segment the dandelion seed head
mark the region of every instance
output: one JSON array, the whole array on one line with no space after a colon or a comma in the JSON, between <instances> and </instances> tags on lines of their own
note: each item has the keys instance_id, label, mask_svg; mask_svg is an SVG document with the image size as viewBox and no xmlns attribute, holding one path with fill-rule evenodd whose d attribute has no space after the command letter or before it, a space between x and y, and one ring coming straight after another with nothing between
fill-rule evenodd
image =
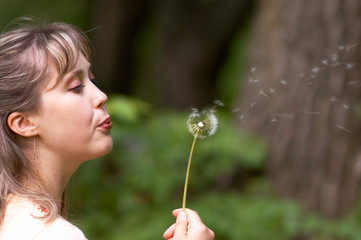
<instances>
[{"instance_id":1,"label":"dandelion seed head","mask_svg":"<svg viewBox=\"0 0 361 240\"><path fill-rule=\"evenodd\" d=\"M197 127L202 129L203 127L204 129L205 125L203 122L200 122L196 123Z\"/></svg>"},{"instance_id":2,"label":"dandelion seed head","mask_svg":"<svg viewBox=\"0 0 361 240\"><path fill-rule=\"evenodd\" d=\"M201 113L197 110L199 109L194 109L190 115L187 122L187 126L190 133L198 138L205 138L209 136L214 135L217 129L218 125L218 120L215 115L215 110L210 110L202 111Z\"/></svg>"}]
</instances>

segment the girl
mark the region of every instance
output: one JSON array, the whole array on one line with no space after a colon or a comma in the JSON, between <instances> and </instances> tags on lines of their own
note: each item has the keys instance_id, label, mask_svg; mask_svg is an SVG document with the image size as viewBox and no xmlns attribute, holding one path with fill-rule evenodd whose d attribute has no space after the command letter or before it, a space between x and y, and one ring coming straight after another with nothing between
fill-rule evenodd
<instances>
[{"instance_id":1,"label":"girl","mask_svg":"<svg viewBox=\"0 0 361 240\"><path fill-rule=\"evenodd\" d=\"M94 85L94 78L90 69L91 52L88 41L84 33L75 27L64 23L54 23L47 25L27 25L0 35L0 205L0 239L70 239L79 240L86 239L81 231L66 220L64 191L69 180L81 163L108 153L112 148L112 139L110 134L112 123L105 107L107 96ZM196 212L188 209L184 212L180 210L173 211L173 215L177 217L176 223L164 233L164 238L176 240L191 239L206 240L215 238L213 232L204 225Z\"/></svg>"}]
</instances>

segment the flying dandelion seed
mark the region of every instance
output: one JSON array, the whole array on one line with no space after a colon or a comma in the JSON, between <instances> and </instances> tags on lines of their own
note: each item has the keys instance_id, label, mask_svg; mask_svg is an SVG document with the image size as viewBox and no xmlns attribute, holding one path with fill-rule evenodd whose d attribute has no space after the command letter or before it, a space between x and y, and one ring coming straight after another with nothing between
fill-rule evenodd
<instances>
[{"instance_id":1,"label":"flying dandelion seed","mask_svg":"<svg viewBox=\"0 0 361 240\"><path fill-rule=\"evenodd\" d=\"M294 73L285 72L282 74L274 74L282 78L266 78L266 72L263 72L261 67L252 65L249 69L248 76L243 80L246 87L245 95L239 100L241 105L232 109L232 112L239 123L250 129L255 128L264 129L258 124L264 121L271 126L280 125L279 131L283 131L282 124L288 120L306 118L318 121L324 121L326 115L330 113L328 109L340 111L348 117L353 113L354 105L358 106L353 96L348 95L349 91L355 91L351 88L361 88L361 82L354 73L360 67L360 60L357 54L360 48L361 42L358 43L349 45L345 44L337 45L335 51L321 58L317 62L307 66L302 72ZM344 84L348 87L345 93L340 92L341 88L334 88L338 77L342 77L337 73L351 74L346 78L340 78L340 83ZM346 126L341 125L337 125L336 129L349 133L354 130L348 124L342 123ZM321 89L320 86L326 86L330 84L330 88ZM297 108L303 104L302 110ZM293 96L289 92L297 93ZM298 95L301 90L304 93ZM285 112L278 115L277 112ZM337 118L331 114L330 117ZM350 52L354 47L354 51ZM259 116L260 120L256 119ZM312 121L309 126L312 126Z\"/></svg>"},{"instance_id":2,"label":"flying dandelion seed","mask_svg":"<svg viewBox=\"0 0 361 240\"><path fill-rule=\"evenodd\" d=\"M317 74L322 70L317 66L316 66L311 69L312 73Z\"/></svg>"},{"instance_id":3,"label":"flying dandelion seed","mask_svg":"<svg viewBox=\"0 0 361 240\"><path fill-rule=\"evenodd\" d=\"M288 85L288 82L286 80L282 80L279 82L283 85Z\"/></svg>"},{"instance_id":4,"label":"flying dandelion seed","mask_svg":"<svg viewBox=\"0 0 361 240\"><path fill-rule=\"evenodd\" d=\"M355 63L346 63L345 65L345 69L348 70L352 69L355 65Z\"/></svg>"},{"instance_id":5,"label":"flying dandelion seed","mask_svg":"<svg viewBox=\"0 0 361 240\"><path fill-rule=\"evenodd\" d=\"M213 109L217 107L224 107L224 103L220 100L216 99L218 100L216 100L213 102L215 105L213 108Z\"/></svg>"}]
</instances>

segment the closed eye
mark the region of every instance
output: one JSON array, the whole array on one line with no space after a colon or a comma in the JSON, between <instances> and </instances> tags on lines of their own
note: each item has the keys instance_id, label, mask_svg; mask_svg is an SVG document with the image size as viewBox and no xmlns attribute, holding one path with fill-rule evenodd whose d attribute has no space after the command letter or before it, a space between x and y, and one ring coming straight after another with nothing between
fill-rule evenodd
<instances>
[{"instance_id":1,"label":"closed eye","mask_svg":"<svg viewBox=\"0 0 361 240\"><path fill-rule=\"evenodd\" d=\"M75 92L76 93L80 93L85 86L86 85L80 84L74 87L69 89L69 91Z\"/></svg>"}]
</instances>

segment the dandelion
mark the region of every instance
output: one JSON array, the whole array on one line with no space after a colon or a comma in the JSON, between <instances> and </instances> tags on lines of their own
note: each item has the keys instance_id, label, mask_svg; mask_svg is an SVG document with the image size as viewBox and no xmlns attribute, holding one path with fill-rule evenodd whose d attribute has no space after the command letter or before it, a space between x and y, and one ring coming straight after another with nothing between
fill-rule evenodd
<instances>
[{"instance_id":1,"label":"dandelion","mask_svg":"<svg viewBox=\"0 0 361 240\"><path fill-rule=\"evenodd\" d=\"M212 109L199 113L198 109L193 109L187 121L187 125L189 132L194 136L189 157L188 162L185 181L183 199L182 208L185 212L186 203L187 191L189 176L190 169L192 158L193 153L197 137L198 138L205 138L209 136L214 135L217 129L218 121L215 115L215 107L222 106L218 100L217 103Z\"/></svg>"},{"instance_id":2,"label":"dandelion","mask_svg":"<svg viewBox=\"0 0 361 240\"><path fill-rule=\"evenodd\" d=\"M197 109L193 109L193 110L188 119L187 124L188 129L190 133L194 136L198 138L204 138L212 135L216 132L218 124L218 120L215 116L215 110L213 109L205 111L204 110L201 114Z\"/></svg>"}]
</instances>

